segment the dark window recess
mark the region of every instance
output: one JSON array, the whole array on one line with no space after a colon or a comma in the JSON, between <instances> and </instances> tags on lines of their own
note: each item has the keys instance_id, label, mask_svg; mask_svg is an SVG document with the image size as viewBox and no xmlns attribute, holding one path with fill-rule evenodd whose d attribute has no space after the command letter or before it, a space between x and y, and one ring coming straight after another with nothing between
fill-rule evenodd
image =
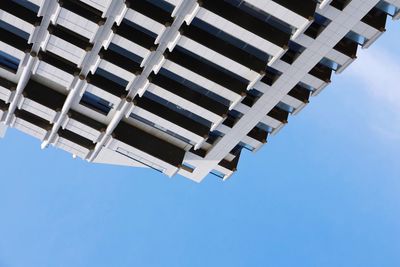
<instances>
[{"instance_id":1,"label":"dark window recess","mask_svg":"<svg viewBox=\"0 0 400 267\"><path fill-rule=\"evenodd\" d=\"M90 43L88 38L77 33L73 31L58 24L59 25L53 26L55 25L50 25L48 28L49 33L70 43L82 49L86 49L90 48L94 45Z\"/></svg>"},{"instance_id":2,"label":"dark window recess","mask_svg":"<svg viewBox=\"0 0 400 267\"><path fill-rule=\"evenodd\" d=\"M212 122L211 122L205 118L204 118L193 113L188 110L182 108L182 107L178 106L174 103L170 102L167 100L161 97L150 92L146 91L143 96L144 97L150 99L155 102L162 105L167 108L174 111L175 112L185 116L190 119L207 127L207 128L211 128Z\"/></svg>"},{"instance_id":3,"label":"dark window recess","mask_svg":"<svg viewBox=\"0 0 400 267\"><path fill-rule=\"evenodd\" d=\"M324 65L320 63L318 63L313 69L309 71L309 75L310 74L323 81L329 83L331 78L332 70L331 68Z\"/></svg>"},{"instance_id":4,"label":"dark window recess","mask_svg":"<svg viewBox=\"0 0 400 267\"><path fill-rule=\"evenodd\" d=\"M170 143L152 135L144 131L126 123L121 121L114 131L113 135L115 139L142 151L174 166L179 167L181 166L186 151Z\"/></svg>"},{"instance_id":5,"label":"dark window recess","mask_svg":"<svg viewBox=\"0 0 400 267\"><path fill-rule=\"evenodd\" d=\"M385 29L387 14L379 9L375 7L360 20L363 22L380 31L384 31Z\"/></svg>"},{"instance_id":6,"label":"dark window recess","mask_svg":"<svg viewBox=\"0 0 400 267\"><path fill-rule=\"evenodd\" d=\"M7 89L12 91L16 89L17 85L16 83L12 82L5 78L0 76L0 86L1 86Z\"/></svg>"},{"instance_id":7,"label":"dark window recess","mask_svg":"<svg viewBox=\"0 0 400 267\"><path fill-rule=\"evenodd\" d=\"M0 19L0 40L5 43L19 50L23 51L30 50L32 46L32 45L28 43L29 34L20 30L20 29L15 28L15 27L3 22ZM20 36L22 35L26 36L24 37Z\"/></svg>"},{"instance_id":8,"label":"dark window recess","mask_svg":"<svg viewBox=\"0 0 400 267\"><path fill-rule=\"evenodd\" d=\"M237 169L238 164L240 157L240 153L231 161L224 159L217 164L231 171L236 171Z\"/></svg>"},{"instance_id":9,"label":"dark window recess","mask_svg":"<svg viewBox=\"0 0 400 267\"><path fill-rule=\"evenodd\" d=\"M224 1L206 0L202 0L202 7L224 18L265 39L273 43L278 46L283 47L287 46L289 40L291 35L290 33L286 33L272 25L267 22L262 21L249 14L238 8Z\"/></svg>"},{"instance_id":10,"label":"dark window recess","mask_svg":"<svg viewBox=\"0 0 400 267\"><path fill-rule=\"evenodd\" d=\"M107 79L112 81L121 86L125 87L127 86L129 82L128 81L123 79L122 77L111 73L103 69L99 68L96 69L96 74L97 74Z\"/></svg>"},{"instance_id":11,"label":"dark window recess","mask_svg":"<svg viewBox=\"0 0 400 267\"><path fill-rule=\"evenodd\" d=\"M303 102L308 104L311 91L304 87L299 84L298 84L290 91L289 91L288 95L297 99Z\"/></svg>"},{"instance_id":12,"label":"dark window recess","mask_svg":"<svg viewBox=\"0 0 400 267\"><path fill-rule=\"evenodd\" d=\"M220 29L209 24L195 17L190 25L190 26L194 26L201 29L226 42L240 49L253 56L265 64L271 57L271 56L255 47L235 37L224 32Z\"/></svg>"},{"instance_id":13,"label":"dark window recess","mask_svg":"<svg viewBox=\"0 0 400 267\"><path fill-rule=\"evenodd\" d=\"M243 114L235 110L231 110L227 115L227 116L223 122L223 124L231 128L234 127L234 126L237 122L243 115Z\"/></svg>"},{"instance_id":14,"label":"dark window recess","mask_svg":"<svg viewBox=\"0 0 400 267\"><path fill-rule=\"evenodd\" d=\"M38 56L39 60L43 61L61 70L73 75L80 72L76 64L64 58L49 51L44 52L40 51Z\"/></svg>"},{"instance_id":15,"label":"dark window recess","mask_svg":"<svg viewBox=\"0 0 400 267\"><path fill-rule=\"evenodd\" d=\"M126 1L129 5L129 9L130 8L162 24L166 24L167 23L172 24L173 20L170 13L165 10L157 5L143 0L140 1L136 0L128 0Z\"/></svg>"},{"instance_id":16,"label":"dark window recess","mask_svg":"<svg viewBox=\"0 0 400 267\"><path fill-rule=\"evenodd\" d=\"M268 132L263 129L256 127L255 127L246 135L264 144L265 143L267 142Z\"/></svg>"},{"instance_id":17,"label":"dark window recess","mask_svg":"<svg viewBox=\"0 0 400 267\"><path fill-rule=\"evenodd\" d=\"M185 129L200 136L207 136L208 132L209 132L210 128L189 118L170 109L163 105L149 99L145 97L135 97L136 104L135 105L148 111Z\"/></svg>"},{"instance_id":18,"label":"dark window recess","mask_svg":"<svg viewBox=\"0 0 400 267\"><path fill-rule=\"evenodd\" d=\"M66 129L59 129L58 134L60 137L68 140L81 146L86 148L90 150L94 148L95 147L94 143L90 140L84 137Z\"/></svg>"},{"instance_id":19,"label":"dark window recess","mask_svg":"<svg viewBox=\"0 0 400 267\"><path fill-rule=\"evenodd\" d=\"M79 0L59 0L61 7L66 9L78 15L95 23L98 23L103 20L102 17L102 12L99 10Z\"/></svg>"},{"instance_id":20,"label":"dark window recess","mask_svg":"<svg viewBox=\"0 0 400 267\"><path fill-rule=\"evenodd\" d=\"M157 76L153 72L149 78L150 82L174 94L194 103L199 106L204 108L218 115L222 116L228 112L228 106L223 105L220 103L205 95L190 89L184 85L159 73Z\"/></svg>"},{"instance_id":21,"label":"dark window recess","mask_svg":"<svg viewBox=\"0 0 400 267\"><path fill-rule=\"evenodd\" d=\"M24 110L16 110L15 112L15 116L39 127L47 131L51 129L52 125L46 120L36 115L31 113Z\"/></svg>"},{"instance_id":22,"label":"dark window recess","mask_svg":"<svg viewBox=\"0 0 400 267\"><path fill-rule=\"evenodd\" d=\"M212 99L218 102L224 106L229 107L230 105L230 101L211 91L207 90L207 89L188 80L162 67L157 75L163 75L187 87L194 91L195 91Z\"/></svg>"},{"instance_id":23,"label":"dark window recess","mask_svg":"<svg viewBox=\"0 0 400 267\"><path fill-rule=\"evenodd\" d=\"M172 53L166 51L165 55L167 59L188 69L206 78L211 80L220 85L238 94L246 92L249 81L245 80L237 75L216 65L216 64L205 59L179 46L174 49Z\"/></svg>"},{"instance_id":24,"label":"dark window recess","mask_svg":"<svg viewBox=\"0 0 400 267\"><path fill-rule=\"evenodd\" d=\"M104 129L108 126L98 121L80 113L71 109L68 112L68 116L72 119L73 119L94 129L100 131Z\"/></svg>"},{"instance_id":25,"label":"dark window recess","mask_svg":"<svg viewBox=\"0 0 400 267\"><path fill-rule=\"evenodd\" d=\"M276 106L267 114L267 115L283 123L287 123L288 121L288 116L290 114L286 111Z\"/></svg>"},{"instance_id":26,"label":"dark window recess","mask_svg":"<svg viewBox=\"0 0 400 267\"><path fill-rule=\"evenodd\" d=\"M20 62L20 60L2 51L0 51L0 67L1 67L11 72L15 73L18 71L18 67Z\"/></svg>"},{"instance_id":27,"label":"dark window recess","mask_svg":"<svg viewBox=\"0 0 400 267\"><path fill-rule=\"evenodd\" d=\"M348 38L345 37L339 41L335 46L334 49L351 58L356 58L358 46L358 43Z\"/></svg>"},{"instance_id":28,"label":"dark window recess","mask_svg":"<svg viewBox=\"0 0 400 267\"><path fill-rule=\"evenodd\" d=\"M143 59L142 57L126 49L119 46L114 43L110 43L107 50L101 50L104 51L112 51L120 55L121 56L123 56L137 64L138 71L142 71L141 70L140 64L142 63Z\"/></svg>"},{"instance_id":29,"label":"dark window recess","mask_svg":"<svg viewBox=\"0 0 400 267\"><path fill-rule=\"evenodd\" d=\"M242 103L250 107L252 107L255 103L263 94L263 93L255 89L250 89L252 90L247 91L247 95L246 96L242 101Z\"/></svg>"},{"instance_id":30,"label":"dark window recess","mask_svg":"<svg viewBox=\"0 0 400 267\"><path fill-rule=\"evenodd\" d=\"M33 3L28 0L11 0L14 2L32 11L36 14L39 12L40 7L37 5Z\"/></svg>"},{"instance_id":31,"label":"dark window recess","mask_svg":"<svg viewBox=\"0 0 400 267\"><path fill-rule=\"evenodd\" d=\"M180 30L181 34L227 57L257 72L259 72L265 69L267 62L259 59L246 51L237 47L214 35L200 28L193 25L187 26L185 23Z\"/></svg>"},{"instance_id":32,"label":"dark window recess","mask_svg":"<svg viewBox=\"0 0 400 267\"><path fill-rule=\"evenodd\" d=\"M305 49L304 47L292 41L289 42L289 47L285 54L281 57L281 60L289 64L292 64Z\"/></svg>"},{"instance_id":33,"label":"dark window recess","mask_svg":"<svg viewBox=\"0 0 400 267\"><path fill-rule=\"evenodd\" d=\"M329 4L332 6L342 11L351 1L352 0L334 0Z\"/></svg>"},{"instance_id":34,"label":"dark window recess","mask_svg":"<svg viewBox=\"0 0 400 267\"><path fill-rule=\"evenodd\" d=\"M8 110L9 104L5 103L4 101L0 99L0 110L4 111Z\"/></svg>"},{"instance_id":35,"label":"dark window recess","mask_svg":"<svg viewBox=\"0 0 400 267\"><path fill-rule=\"evenodd\" d=\"M37 82L31 79L27 84L23 92L24 96L34 101L51 109L56 111L61 110L63 106L66 99L66 96L54 90L47 86Z\"/></svg>"},{"instance_id":36,"label":"dark window recess","mask_svg":"<svg viewBox=\"0 0 400 267\"><path fill-rule=\"evenodd\" d=\"M271 87L275 82L282 74L281 72L271 67L267 66L264 77L260 80Z\"/></svg>"},{"instance_id":37,"label":"dark window recess","mask_svg":"<svg viewBox=\"0 0 400 267\"><path fill-rule=\"evenodd\" d=\"M193 147L192 149L191 147L190 152L203 158L206 156L207 152L205 149L200 148L196 150L195 151Z\"/></svg>"},{"instance_id":38,"label":"dark window recess","mask_svg":"<svg viewBox=\"0 0 400 267\"><path fill-rule=\"evenodd\" d=\"M223 133L216 130L215 130L209 133L209 135L208 140L207 138L206 142L212 145L215 144L215 143L218 139L223 137L224 135Z\"/></svg>"},{"instance_id":39,"label":"dark window recess","mask_svg":"<svg viewBox=\"0 0 400 267\"><path fill-rule=\"evenodd\" d=\"M275 2L298 14L308 19L312 18L315 12L317 4L317 1L313 0L304 0L300 1L286 0L272 0Z\"/></svg>"},{"instance_id":40,"label":"dark window recess","mask_svg":"<svg viewBox=\"0 0 400 267\"><path fill-rule=\"evenodd\" d=\"M127 92L126 91L126 87L100 74L97 69L94 75L90 74L88 75L87 80L88 83L93 85L115 96L120 97L125 96Z\"/></svg>"},{"instance_id":41,"label":"dark window recess","mask_svg":"<svg viewBox=\"0 0 400 267\"><path fill-rule=\"evenodd\" d=\"M100 113L107 116L113 105L109 102L91 93L87 92L85 92L82 97L80 101L80 104L84 106Z\"/></svg>"},{"instance_id":42,"label":"dark window recess","mask_svg":"<svg viewBox=\"0 0 400 267\"><path fill-rule=\"evenodd\" d=\"M122 68L134 74L140 74L143 70L139 63L137 61L141 57L139 57L124 49L119 47L117 49L116 45L115 45L106 50L103 47L99 54L100 58L101 58L108 61L113 64ZM133 60L134 56L136 56L135 60Z\"/></svg>"},{"instance_id":43,"label":"dark window recess","mask_svg":"<svg viewBox=\"0 0 400 267\"><path fill-rule=\"evenodd\" d=\"M240 154L243 148L244 147L239 144L235 146L230 152L230 154L237 156L239 154Z\"/></svg>"},{"instance_id":44,"label":"dark window recess","mask_svg":"<svg viewBox=\"0 0 400 267\"><path fill-rule=\"evenodd\" d=\"M175 7L175 6L171 4L164 0L147 0L147 1L156 6L157 6L162 9L169 13L172 13Z\"/></svg>"},{"instance_id":45,"label":"dark window recess","mask_svg":"<svg viewBox=\"0 0 400 267\"><path fill-rule=\"evenodd\" d=\"M147 125L152 127L153 128L163 132L180 140L188 144L193 145L191 141L191 140L188 139L174 132L164 128L144 118L133 113L132 114L131 112L130 117Z\"/></svg>"},{"instance_id":46,"label":"dark window recess","mask_svg":"<svg viewBox=\"0 0 400 267\"><path fill-rule=\"evenodd\" d=\"M158 34L148 29L141 26L142 25L137 24L132 21L127 19L123 19L121 25L119 27L123 24L122 23L127 25L128 26L140 31L150 36L155 40L157 38Z\"/></svg>"},{"instance_id":47,"label":"dark window recess","mask_svg":"<svg viewBox=\"0 0 400 267\"><path fill-rule=\"evenodd\" d=\"M292 34L293 30L293 28L290 24L286 23L286 22L274 17L260 9L244 1L240 0L224 0L227 2L243 11L248 14L258 19L259 20L264 22L286 33L291 34Z\"/></svg>"},{"instance_id":48,"label":"dark window recess","mask_svg":"<svg viewBox=\"0 0 400 267\"><path fill-rule=\"evenodd\" d=\"M155 49L156 45L154 44L156 37L151 35L149 35L148 31L146 32L141 30L136 27L132 27L131 23L127 22L127 20L123 20L119 26L114 25L113 27L113 31L124 38L129 40L141 46L150 50L151 49Z\"/></svg>"},{"instance_id":49,"label":"dark window recess","mask_svg":"<svg viewBox=\"0 0 400 267\"><path fill-rule=\"evenodd\" d=\"M36 23L40 23L40 19L35 12L28 8L13 1L8 0L8 1L4 0L0 1L0 9L5 11L8 13L20 18L25 21L33 25Z\"/></svg>"},{"instance_id":50,"label":"dark window recess","mask_svg":"<svg viewBox=\"0 0 400 267\"><path fill-rule=\"evenodd\" d=\"M314 39L316 39L323 30L328 26L331 21L328 19L317 13L315 13L313 22L307 29L304 33L306 35Z\"/></svg>"}]
</instances>

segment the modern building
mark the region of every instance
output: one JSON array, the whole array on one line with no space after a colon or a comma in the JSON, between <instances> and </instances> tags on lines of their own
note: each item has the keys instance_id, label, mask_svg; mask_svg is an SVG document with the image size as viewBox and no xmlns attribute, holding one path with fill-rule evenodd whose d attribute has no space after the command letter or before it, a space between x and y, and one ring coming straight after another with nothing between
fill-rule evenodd
<instances>
[{"instance_id":1,"label":"modern building","mask_svg":"<svg viewBox=\"0 0 400 267\"><path fill-rule=\"evenodd\" d=\"M199 182L210 173L226 180L236 170L242 149L257 151L267 140L268 135L277 133L288 121L289 115L295 115L315 96L330 83L332 72L341 73L356 57L358 47L367 48L384 32L388 14L395 19L400 18L400 0L197 0L0 0L0 132L3 136L8 127L14 127L40 140L42 149L52 145L90 162L152 168L170 176L178 174Z\"/></svg>"}]
</instances>

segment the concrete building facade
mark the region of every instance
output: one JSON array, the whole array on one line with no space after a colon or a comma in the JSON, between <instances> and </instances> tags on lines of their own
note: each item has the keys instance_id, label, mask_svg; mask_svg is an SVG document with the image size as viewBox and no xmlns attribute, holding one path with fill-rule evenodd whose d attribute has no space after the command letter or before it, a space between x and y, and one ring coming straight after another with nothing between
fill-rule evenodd
<instances>
[{"instance_id":1,"label":"concrete building facade","mask_svg":"<svg viewBox=\"0 0 400 267\"><path fill-rule=\"evenodd\" d=\"M400 18L400 0L245 0L19 0L2 0L0 6L0 135L4 135L8 127L14 127L40 140L42 149L53 145L89 162L151 168L170 176L178 174L198 182L211 173L225 180L236 171L242 149L256 151L267 142L267 136L276 134L287 124L289 116L296 114L330 83L333 72L340 73L355 60L359 47L367 48L384 32L387 17Z\"/></svg>"}]
</instances>

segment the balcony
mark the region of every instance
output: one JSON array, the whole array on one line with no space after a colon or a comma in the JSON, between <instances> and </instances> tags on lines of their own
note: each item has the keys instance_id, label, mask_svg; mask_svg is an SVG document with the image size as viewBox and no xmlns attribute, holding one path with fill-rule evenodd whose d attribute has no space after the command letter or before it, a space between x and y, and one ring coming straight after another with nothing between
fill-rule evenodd
<instances>
[{"instance_id":1,"label":"balcony","mask_svg":"<svg viewBox=\"0 0 400 267\"><path fill-rule=\"evenodd\" d=\"M114 138L122 142L146 153L152 156L170 164L176 167L180 167L182 163L186 151L170 143L152 135L142 130L124 122L120 122L116 128L113 134Z\"/></svg>"}]
</instances>

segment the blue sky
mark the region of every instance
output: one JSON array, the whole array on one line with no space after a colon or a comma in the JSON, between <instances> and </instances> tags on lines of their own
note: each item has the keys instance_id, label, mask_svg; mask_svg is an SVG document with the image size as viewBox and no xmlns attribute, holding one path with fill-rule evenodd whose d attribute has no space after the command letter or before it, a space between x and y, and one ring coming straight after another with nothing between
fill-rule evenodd
<instances>
[{"instance_id":1,"label":"blue sky","mask_svg":"<svg viewBox=\"0 0 400 267\"><path fill-rule=\"evenodd\" d=\"M342 74L333 77L333 83L317 97L298 115L290 118L287 126L256 154L243 153L238 172L226 183L211 175L200 185L178 176L170 179L153 171L92 164L73 159L68 153L52 148L41 150L39 141L13 130L9 130L5 139L0 140L0 216L0 267L119 266L307 266L400 267L400 170L399 158L400 142L400 90L399 86L400 64L400 24L388 22L388 31L368 50L360 51L358 60Z\"/></svg>"}]
</instances>

